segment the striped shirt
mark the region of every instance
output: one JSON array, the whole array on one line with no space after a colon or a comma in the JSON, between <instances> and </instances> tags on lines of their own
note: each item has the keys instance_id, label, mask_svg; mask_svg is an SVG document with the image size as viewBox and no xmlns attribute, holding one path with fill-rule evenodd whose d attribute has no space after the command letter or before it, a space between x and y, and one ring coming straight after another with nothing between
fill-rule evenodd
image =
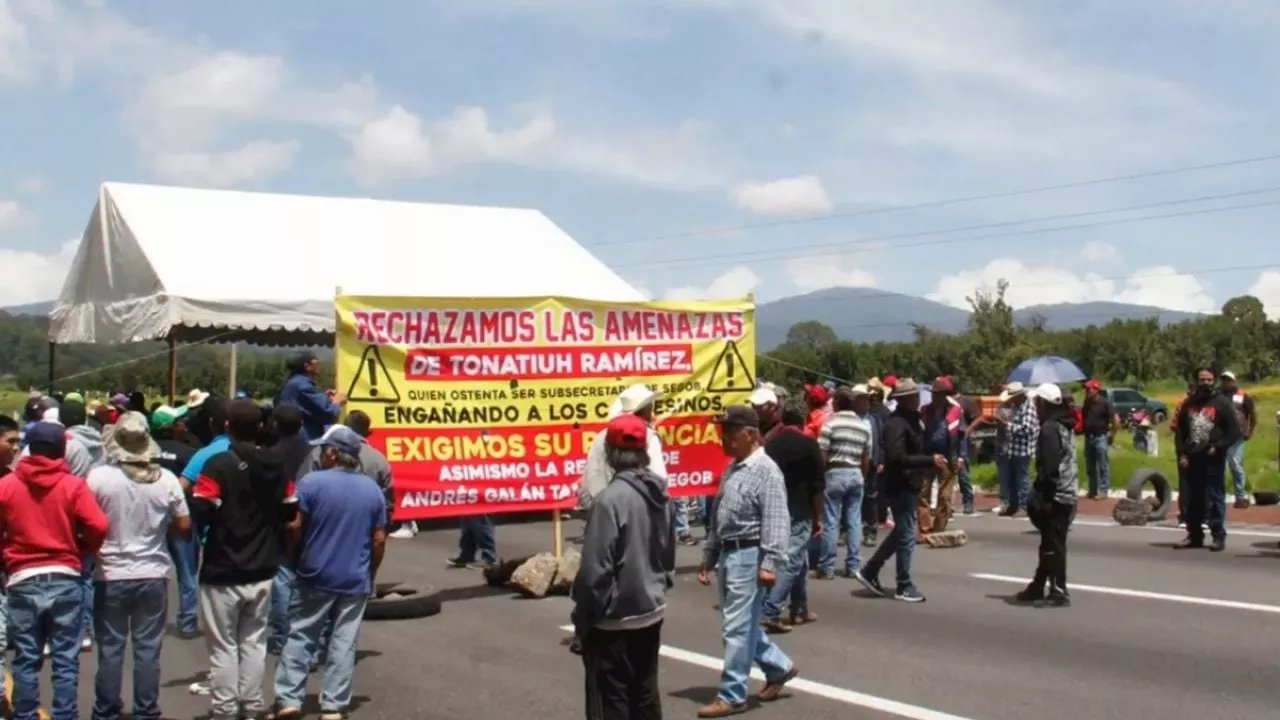
<instances>
[{"instance_id":1,"label":"striped shirt","mask_svg":"<svg viewBox=\"0 0 1280 720\"><path fill-rule=\"evenodd\" d=\"M761 569L774 572L784 567L791 529L784 477L778 466L762 449L758 448L744 460L732 462L720 478L719 489L714 502L715 511L704 544L703 567L711 568L717 564L724 541L759 541Z\"/></svg>"},{"instance_id":2,"label":"striped shirt","mask_svg":"<svg viewBox=\"0 0 1280 720\"><path fill-rule=\"evenodd\" d=\"M860 467L864 458L870 458L874 451L874 432L870 422L852 411L840 411L831 415L823 425L819 433L818 442L826 457L828 465L838 465L854 467Z\"/></svg>"}]
</instances>

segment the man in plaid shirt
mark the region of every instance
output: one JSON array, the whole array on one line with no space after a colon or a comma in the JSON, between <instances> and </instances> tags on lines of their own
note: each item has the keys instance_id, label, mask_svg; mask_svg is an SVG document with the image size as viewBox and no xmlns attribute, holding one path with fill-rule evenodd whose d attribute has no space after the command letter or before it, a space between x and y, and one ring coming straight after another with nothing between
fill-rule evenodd
<instances>
[{"instance_id":1,"label":"man in plaid shirt","mask_svg":"<svg viewBox=\"0 0 1280 720\"><path fill-rule=\"evenodd\" d=\"M791 528L783 473L760 445L759 418L755 410L743 404L729 407L720 419L722 445L732 461L721 477L713 516L709 521L703 561L698 574L699 583L710 585L712 569L716 569L724 646L724 666L716 700L698 710L698 718L720 718L744 712L748 703L746 693L751 665L758 664L766 676L766 685L757 698L764 703L778 699L785 684L796 677L799 670L760 627L762 612L761 596L774 585L777 571L784 567Z\"/></svg>"},{"instance_id":2,"label":"man in plaid shirt","mask_svg":"<svg viewBox=\"0 0 1280 720\"><path fill-rule=\"evenodd\" d=\"M1024 393L1010 401L1013 406L1012 417L1008 427L1009 459L1009 472L1012 480L1008 501L1008 505L1002 515L1015 516L1019 509L1028 507L1030 487L1029 468L1038 441L1040 425L1034 403L1028 401L1027 395Z\"/></svg>"}]
</instances>

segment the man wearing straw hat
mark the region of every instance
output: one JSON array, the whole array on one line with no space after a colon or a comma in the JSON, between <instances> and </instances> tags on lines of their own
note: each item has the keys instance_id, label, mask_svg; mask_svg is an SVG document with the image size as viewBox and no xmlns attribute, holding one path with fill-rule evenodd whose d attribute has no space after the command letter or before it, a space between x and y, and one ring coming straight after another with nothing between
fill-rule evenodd
<instances>
[{"instance_id":1,"label":"man wearing straw hat","mask_svg":"<svg viewBox=\"0 0 1280 720\"><path fill-rule=\"evenodd\" d=\"M93 717L116 717L123 712L121 693L127 644L132 646L132 716L140 718L160 717L160 658L167 613L167 579L172 563L166 545L167 536L189 536L192 528L186 496L176 474L156 463L162 450L149 434L147 418L138 412L126 412L108 429L104 445L108 463L91 471L86 482L108 520L108 534L99 554L95 578L95 635L99 649Z\"/></svg>"}]
</instances>

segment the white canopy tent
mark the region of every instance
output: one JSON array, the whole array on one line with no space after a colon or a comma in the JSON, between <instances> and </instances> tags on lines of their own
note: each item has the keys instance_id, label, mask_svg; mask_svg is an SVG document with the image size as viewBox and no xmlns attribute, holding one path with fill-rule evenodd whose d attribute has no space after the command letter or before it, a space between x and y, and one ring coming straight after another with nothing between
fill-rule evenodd
<instances>
[{"instance_id":1,"label":"white canopy tent","mask_svg":"<svg viewBox=\"0 0 1280 720\"><path fill-rule=\"evenodd\" d=\"M608 301L640 301L643 296L537 210L285 195L105 182L51 317L50 343L122 343L146 340L242 342L277 345L331 345L335 324L332 297L339 286L344 293L388 296L489 297L565 296Z\"/></svg>"}]
</instances>

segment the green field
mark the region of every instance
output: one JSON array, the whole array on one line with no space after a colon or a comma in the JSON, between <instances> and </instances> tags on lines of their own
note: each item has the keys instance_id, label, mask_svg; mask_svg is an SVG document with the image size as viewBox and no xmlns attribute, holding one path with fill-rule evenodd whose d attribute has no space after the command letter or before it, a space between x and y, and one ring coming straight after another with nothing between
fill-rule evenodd
<instances>
[{"instance_id":1,"label":"green field","mask_svg":"<svg viewBox=\"0 0 1280 720\"><path fill-rule=\"evenodd\" d=\"M1255 434L1245 447L1245 468L1249 491L1258 490L1280 490L1280 471L1277 464L1277 439L1276 414L1280 409L1280 384L1245 388L1253 396L1259 420ZM1131 434L1125 431L1118 433L1110 454L1110 489L1123 489L1134 472L1142 468L1155 468L1176 484L1177 472L1173 441L1166 423L1158 428L1160 453L1157 458L1133 451ZM993 491L996 485L994 464L981 464L971 468L971 479L977 485ZM1081 439L1077 438L1077 450L1081 488L1088 484ZM1168 404L1171 412L1183 395L1175 391L1165 393L1156 393L1156 397Z\"/></svg>"}]
</instances>

